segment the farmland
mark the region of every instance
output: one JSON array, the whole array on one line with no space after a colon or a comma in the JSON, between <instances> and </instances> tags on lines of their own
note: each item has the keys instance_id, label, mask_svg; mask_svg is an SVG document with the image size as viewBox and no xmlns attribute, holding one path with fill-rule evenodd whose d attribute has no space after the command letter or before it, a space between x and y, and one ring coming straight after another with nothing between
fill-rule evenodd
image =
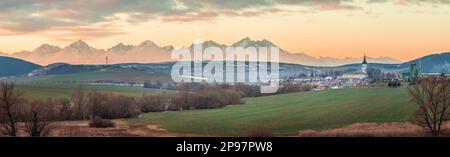
<instances>
[{"instance_id":1,"label":"farmland","mask_svg":"<svg viewBox=\"0 0 450 157\"><path fill-rule=\"evenodd\" d=\"M409 102L409 98L407 94L406 88L384 88L380 89L362 88L356 89L342 89L296 93L246 99L246 103L241 105L234 105L219 109L173 112L151 113L144 114L142 118L138 118L130 119L129 122L146 122L156 124L170 132L178 133L210 135L237 136L252 130L265 129L271 129L275 135L296 135L299 130L313 129L318 130L336 128L359 122L373 122L377 123L392 122L406 122L416 107L413 103Z\"/></svg>"},{"instance_id":2,"label":"farmland","mask_svg":"<svg viewBox=\"0 0 450 157\"><path fill-rule=\"evenodd\" d=\"M51 97L54 98L69 98L70 96L77 86L53 86L45 85L47 86L33 85L19 85L18 88L23 93L26 98L33 99L43 99ZM138 97L136 96L141 96L145 93L146 94L151 94L165 92L171 92L173 91L156 89L139 88L122 86L104 85L83 85L81 88L87 92L96 92L107 93L120 94L124 95Z\"/></svg>"},{"instance_id":3,"label":"farmland","mask_svg":"<svg viewBox=\"0 0 450 157\"><path fill-rule=\"evenodd\" d=\"M69 97L76 87L82 84L82 88L88 92L94 91L97 92L104 92L127 95L130 96L140 96L145 93L166 92L171 92L166 90L139 88L124 86L110 85L88 84L96 81L103 80L122 82L131 82L142 83L147 80L154 81L166 82L171 79L165 74L146 72L130 69L108 69L102 70L95 71L69 74L51 75L35 76L31 77L23 76L8 78L0 78L2 80L13 82L18 85L18 89L24 92L25 96L29 98L45 98L52 97L56 98L61 97Z\"/></svg>"},{"instance_id":4,"label":"farmland","mask_svg":"<svg viewBox=\"0 0 450 157\"><path fill-rule=\"evenodd\" d=\"M162 82L167 82L171 80L169 74L155 73L142 71L130 69L102 69L96 71L66 74L52 75L47 75L28 77L24 76L11 78L5 80L14 82L18 84L46 85L49 84L57 84L61 85L67 84L71 85L76 84L80 84L100 80L106 80L122 82L135 82L142 83L145 81L150 79L154 81L158 80Z\"/></svg>"}]
</instances>

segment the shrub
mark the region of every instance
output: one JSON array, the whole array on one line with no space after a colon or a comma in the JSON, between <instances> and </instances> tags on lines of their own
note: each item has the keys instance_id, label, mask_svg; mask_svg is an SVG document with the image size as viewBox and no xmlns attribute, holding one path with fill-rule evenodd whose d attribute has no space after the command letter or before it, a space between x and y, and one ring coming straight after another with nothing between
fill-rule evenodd
<instances>
[{"instance_id":1,"label":"shrub","mask_svg":"<svg viewBox=\"0 0 450 157\"><path fill-rule=\"evenodd\" d=\"M106 115L102 115L107 117L104 118L112 118L110 119L117 118L126 118L135 117L139 115L140 113L140 109L134 99L134 98L122 95L109 95L109 96L106 102Z\"/></svg>"},{"instance_id":2,"label":"shrub","mask_svg":"<svg viewBox=\"0 0 450 157\"><path fill-rule=\"evenodd\" d=\"M76 119L76 115L74 113L74 108L71 104L70 100L66 98L62 98L54 100L50 99L47 100L47 104L51 104L57 107L59 114L59 120L71 120Z\"/></svg>"},{"instance_id":3,"label":"shrub","mask_svg":"<svg viewBox=\"0 0 450 157\"><path fill-rule=\"evenodd\" d=\"M134 99L134 98L122 95L106 94L94 92L88 94L88 103L87 103L89 114L93 117L102 117L107 119L124 118L137 117L140 113L140 109Z\"/></svg>"},{"instance_id":4,"label":"shrub","mask_svg":"<svg viewBox=\"0 0 450 157\"><path fill-rule=\"evenodd\" d=\"M110 120L106 119L103 119L99 117L94 117L96 118L92 118L89 123L89 127L96 128L108 128L115 127L115 123Z\"/></svg>"},{"instance_id":5,"label":"shrub","mask_svg":"<svg viewBox=\"0 0 450 157\"><path fill-rule=\"evenodd\" d=\"M394 88L401 87L401 82L397 80L393 80L395 81L389 81L388 83L388 87Z\"/></svg>"},{"instance_id":6,"label":"shrub","mask_svg":"<svg viewBox=\"0 0 450 157\"><path fill-rule=\"evenodd\" d=\"M167 97L163 95L165 94L160 94L158 95L143 95L139 102L139 106L141 107L141 111L145 113L150 112L161 112L166 110L165 104L166 98Z\"/></svg>"}]
</instances>

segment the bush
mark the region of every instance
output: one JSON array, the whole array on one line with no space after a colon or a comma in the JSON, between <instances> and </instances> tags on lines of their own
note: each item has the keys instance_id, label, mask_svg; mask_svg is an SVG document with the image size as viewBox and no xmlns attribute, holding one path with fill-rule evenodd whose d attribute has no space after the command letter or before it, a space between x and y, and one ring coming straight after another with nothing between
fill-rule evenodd
<instances>
[{"instance_id":1,"label":"bush","mask_svg":"<svg viewBox=\"0 0 450 157\"><path fill-rule=\"evenodd\" d=\"M89 115L93 117L98 117L96 116L102 117L107 119L124 118L137 117L140 113L140 109L136 102L135 102L134 98L122 95L106 94L94 92L88 94L88 103L87 103Z\"/></svg>"},{"instance_id":2,"label":"bush","mask_svg":"<svg viewBox=\"0 0 450 157\"><path fill-rule=\"evenodd\" d=\"M110 120L99 118L101 117L96 117L92 119L91 119L89 123L89 127L96 128L108 128L115 127L115 123Z\"/></svg>"},{"instance_id":3,"label":"bush","mask_svg":"<svg viewBox=\"0 0 450 157\"><path fill-rule=\"evenodd\" d=\"M107 114L103 116L110 116L108 117L104 117L107 118L112 118L110 119L117 118L124 118L137 117L141 113L139 108L133 97L130 97L122 95L109 95L109 96L106 102L106 106Z\"/></svg>"},{"instance_id":4,"label":"bush","mask_svg":"<svg viewBox=\"0 0 450 157\"><path fill-rule=\"evenodd\" d=\"M143 95L139 102L139 106L141 107L141 111L145 113L150 112L161 112L166 110L165 102L167 98L166 97L164 94L161 94L157 95Z\"/></svg>"},{"instance_id":5,"label":"bush","mask_svg":"<svg viewBox=\"0 0 450 157\"><path fill-rule=\"evenodd\" d=\"M388 83L388 87L394 88L401 87L401 82L397 80L393 80L395 81L389 81Z\"/></svg>"}]
</instances>

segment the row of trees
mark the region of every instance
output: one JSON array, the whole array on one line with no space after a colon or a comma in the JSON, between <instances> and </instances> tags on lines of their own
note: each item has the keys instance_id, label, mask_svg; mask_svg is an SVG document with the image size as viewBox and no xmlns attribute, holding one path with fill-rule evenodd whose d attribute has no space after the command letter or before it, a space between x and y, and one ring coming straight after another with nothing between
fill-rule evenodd
<instances>
[{"instance_id":1,"label":"row of trees","mask_svg":"<svg viewBox=\"0 0 450 157\"><path fill-rule=\"evenodd\" d=\"M12 136L16 136L18 131L18 122L24 122L25 130L29 135L34 136L43 136L47 134L50 128L51 121L55 119L54 108L49 104L39 100L33 101L28 101L22 98L23 94L15 90L15 84L2 82L0 85L0 133L3 135Z\"/></svg>"},{"instance_id":2,"label":"row of trees","mask_svg":"<svg viewBox=\"0 0 450 157\"><path fill-rule=\"evenodd\" d=\"M138 116L140 113L140 109L134 98L129 96L119 95L108 93L91 92L87 93L79 86L73 93L70 99L64 98L55 99L49 98L45 101L43 103L54 107L56 112L57 118L56 120L84 120L97 117L109 119L122 118L128 118Z\"/></svg>"},{"instance_id":3,"label":"row of trees","mask_svg":"<svg viewBox=\"0 0 450 157\"><path fill-rule=\"evenodd\" d=\"M174 111L191 110L200 109L204 109L219 108L223 107L227 105L238 104L242 103L241 95L240 92L234 89L221 86L215 86L202 89L194 92L186 91L180 91L177 93L166 93L155 95L144 95L141 99L139 103L141 107L141 112L151 112Z\"/></svg>"},{"instance_id":4,"label":"row of trees","mask_svg":"<svg viewBox=\"0 0 450 157\"><path fill-rule=\"evenodd\" d=\"M46 136L53 127L52 123L56 121L71 120L102 119L101 118L111 119L118 118L126 118L138 116L140 113L140 108L133 97L118 95L93 92L89 93L86 93L79 87L72 95L70 99L63 98L57 99L50 98L43 100L28 100L24 98L22 93L16 89L15 85L12 83L1 82L0 87L0 134L8 136L17 136L19 122L24 124L25 132L32 136Z\"/></svg>"},{"instance_id":5,"label":"row of trees","mask_svg":"<svg viewBox=\"0 0 450 157\"><path fill-rule=\"evenodd\" d=\"M312 90L312 86L308 85L292 84L283 84L279 89L277 93L269 94L262 94L259 86L254 85L238 84L234 85L224 84L210 85L212 84L190 83L184 83L177 86L178 93L165 93L154 95L145 95L138 101L142 112L151 112L174 111L219 108L229 105L243 103L242 98L247 97L256 97L276 94L291 93L295 92L308 91Z\"/></svg>"},{"instance_id":6,"label":"row of trees","mask_svg":"<svg viewBox=\"0 0 450 157\"><path fill-rule=\"evenodd\" d=\"M232 89L236 92L238 92L241 96L242 97L255 97L272 95L298 92L307 91L311 91L313 88L313 86L309 84L300 84L286 83L280 84L280 86L277 92L275 93L261 93L260 88L260 86L255 85L251 85L240 83L233 85L226 84L212 85L208 84L192 83L185 83L178 85L177 91L188 91L192 92L201 91L208 88L221 89Z\"/></svg>"},{"instance_id":7,"label":"row of trees","mask_svg":"<svg viewBox=\"0 0 450 157\"><path fill-rule=\"evenodd\" d=\"M162 89L166 89L175 90L177 88L177 84L175 83L163 83L158 80L154 81L153 81L148 80L144 81L143 87L146 88L151 88Z\"/></svg>"}]
</instances>

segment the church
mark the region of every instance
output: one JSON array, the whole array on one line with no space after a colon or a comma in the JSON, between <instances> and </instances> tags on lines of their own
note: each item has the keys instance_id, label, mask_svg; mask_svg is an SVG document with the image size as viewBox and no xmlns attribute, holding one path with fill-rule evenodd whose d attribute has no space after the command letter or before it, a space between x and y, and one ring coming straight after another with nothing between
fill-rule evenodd
<instances>
[{"instance_id":1,"label":"church","mask_svg":"<svg viewBox=\"0 0 450 157\"><path fill-rule=\"evenodd\" d=\"M367 67L368 63L366 57L366 56L365 54L362 62L361 67L361 68L360 72L350 73L343 74L343 75L338 77L338 79L363 79L368 77L367 72Z\"/></svg>"},{"instance_id":2,"label":"church","mask_svg":"<svg viewBox=\"0 0 450 157\"><path fill-rule=\"evenodd\" d=\"M366 74L367 72L367 64L366 55L364 55L364 58L362 63L361 72Z\"/></svg>"}]
</instances>

